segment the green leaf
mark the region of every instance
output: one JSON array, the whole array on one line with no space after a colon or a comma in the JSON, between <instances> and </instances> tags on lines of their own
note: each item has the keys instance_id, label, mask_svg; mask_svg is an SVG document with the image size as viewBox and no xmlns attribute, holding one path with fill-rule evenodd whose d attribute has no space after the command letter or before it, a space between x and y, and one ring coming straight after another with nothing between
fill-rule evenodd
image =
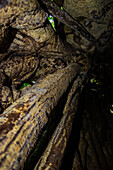
<instances>
[{"instance_id":1,"label":"green leaf","mask_svg":"<svg viewBox=\"0 0 113 170\"><path fill-rule=\"evenodd\" d=\"M113 114L113 110L110 109L110 113Z\"/></svg>"},{"instance_id":2,"label":"green leaf","mask_svg":"<svg viewBox=\"0 0 113 170\"><path fill-rule=\"evenodd\" d=\"M94 83L95 79L96 78L92 78L91 80L90 78L90 82L93 83Z\"/></svg>"},{"instance_id":3,"label":"green leaf","mask_svg":"<svg viewBox=\"0 0 113 170\"><path fill-rule=\"evenodd\" d=\"M100 82L94 78L90 79L90 82L95 84L98 85L100 84Z\"/></svg>"},{"instance_id":4,"label":"green leaf","mask_svg":"<svg viewBox=\"0 0 113 170\"><path fill-rule=\"evenodd\" d=\"M63 10L63 7L61 5L61 10Z\"/></svg>"},{"instance_id":5,"label":"green leaf","mask_svg":"<svg viewBox=\"0 0 113 170\"><path fill-rule=\"evenodd\" d=\"M27 86L31 87L31 84L27 83L23 83L23 84L19 90L20 91Z\"/></svg>"},{"instance_id":6,"label":"green leaf","mask_svg":"<svg viewBox=\"0 0 113 170\"><path fill-rule=\"evenodd\" d=\"M56 31L55 26L54 20L53 16L50 15L48 18L48 19L52 26L55 31Z\"/></svg>"}]
</instances>

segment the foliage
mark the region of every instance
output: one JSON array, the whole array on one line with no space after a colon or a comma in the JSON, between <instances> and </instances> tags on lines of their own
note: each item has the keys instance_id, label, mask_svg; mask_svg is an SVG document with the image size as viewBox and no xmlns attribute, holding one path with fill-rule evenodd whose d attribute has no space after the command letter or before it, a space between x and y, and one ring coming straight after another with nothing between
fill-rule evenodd
<instances>
[{"instance_id":1,"label":"foliage","mask_svg":"<svg viewBox=\"0 0 113 170\"><path fill-rule=\"evenodd\" d=\"M49 15L48 19L52 26L55 31L56 31L55 26L54 19L52 15Z\"/></svg>"},{"instance_id":2,"label":"foliage","mask_svg":"<svg viewBox=\"0 0 113 170\"><path fill-rule=\"evenodd\" d=\"M27 83L23 83L23 84L19 90L20 91L24 88L28 86L31 87L31 84Z\"/></svg>"}]
</instances>

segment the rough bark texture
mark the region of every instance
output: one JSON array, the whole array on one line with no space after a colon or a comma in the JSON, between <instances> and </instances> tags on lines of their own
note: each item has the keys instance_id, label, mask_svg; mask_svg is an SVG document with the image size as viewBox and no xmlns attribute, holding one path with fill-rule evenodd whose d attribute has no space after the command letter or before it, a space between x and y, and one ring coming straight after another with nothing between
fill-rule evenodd
<instances>
[{"instance_id":1,"label":"rough bark texture","mask_svg":"<svg viewBox=\"0 0 113 170\"><path fill-rule=\"evenodd\" d=\"M35 169L58 169L63 168L66 159L65 154L68 147L75 120L78 104L79 96L83 88L93 63L95 50L99 54L113 42L112 34L113 28L113 24L112 20L113 16L113 0L106 1L102 0L98 1L94 0L88 0L84 1L72 0L56 1L52 2L51 0L10 0L0 1L0 80L0 136L0 169L4 170L9 169L23 169L26 161L41 135L52 116L52 111L58 103L62 96L64 99L64 108L62 112L61 119L52 136L43 154L37 162ZM82 125L82 126L86 131L86 135L81 129L80 134L80 139L77 150L76 148L72 165L72 169L92 169L90 159L86 161L87 155L91 158L93 158L91 162L95 165L97 169L110 169L112 165L109 167L104 154L95 132L91 116L87 121L87 113ZM26 88L21 91L19 89L24 81L37 81L32 87ZM56 33L47 19L50 13L55 17L56 23ZM94 150L94 157L91 157L91 150ZM88 145L92 146L87 150ZM61 5L63 5L63 10L61 9ZM74 129L77 129L76 124ZM99 158L96 159L97 154Z\"/></svg>"},{"instance_id":2,"label":"rough bark texture","mask_svg":"<svg viewBox=\"0 0 113 170\"><path fill-rule=\"evenodd\" d=\"M42 169L60 169L62 161L66 148L69 138L71 132L74 119L75 115L77 111L78 102L78 98L80 94L81 89L81 85L85 79L86 74L85 73L81 80L79 76L73 84L68 96L66 104L63 111L63 116L54 133L48 145L40 159L35 168L35 170ZM76 91L76 96L74 95L75 93Z\"/></svg>"},{"instance_id":3,"label":"rough bark texture","mask_svg":"<svg viewBox=\"0 0 113 170\"><path fill-rule=\"evenodd\" d=\"M0 164L1 168L5 169L9 168L10 169L16 169L22 167L30 151L36 142L41 131L45 125L48 121L48 115L49 117L51 111L57 103L59 99L63 94L64 93L71 82L77 75L79 70L75 71L77 66L73 64L68 65L63 71L62 69L51 75L49 75L39 83L34 85L31 89L29 93L28 91L27 93L8 108L3 113L0 118L1 127L0 132L0 139L1 141L0 146L1 150L0 157L1 161Z\"/></svg>"},{"instance_id":4,"label":"rough bark texture","mask_svg":"<svg viewBox=\"0 0 113 170\"><path fill-rule=\"evenodd\" d=\"M101 0L97 1L89 0L84 1L82 0L79 1L75 0L64 0L64 2L63 6L66 11L83 26L90 34L94 36L97 41L96 45L99 51L105 50L105 47L109 46L110 38L113 42L112 38L113 39L111 35L112 35L113 25L112 19L113 17L113 1L111 0L105 1ZM76 48L80 48L84 50L88 50L89 43L81 37L79 33L74 33L66 26L65 25L66 40L70 43Z\"/></svg>"}]
</instances>

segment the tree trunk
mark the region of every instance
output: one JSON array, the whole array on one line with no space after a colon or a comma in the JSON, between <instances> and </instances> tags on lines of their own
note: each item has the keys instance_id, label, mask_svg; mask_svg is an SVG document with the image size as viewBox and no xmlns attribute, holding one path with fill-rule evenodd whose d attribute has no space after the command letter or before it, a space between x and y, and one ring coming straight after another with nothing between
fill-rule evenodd
<instances>
[{"instance_id":1,"label":"tree trunk","mask_svg":"<svg viewBox=\"0 0 113 170\"><path fill-rule=\"evenodd\" d=\"M70 137L72 133L75 122L80 94L89 77L91 71L94 67L94 53L99 54L109 47L112 42L112 14L113 3L112 0L105 2L101 0L99 2L91 0L83 1L71 1L67 0L61 1L31 0L23 2L23 0L18 1L14 0L10 1L0 1L0 75L1 80L0 85L0 113L0 169L35 169L62 169L66 159L65 154L69 144ZM90 123L91 118L82 125L82 127L86 126L86 122L89 129L87 133L87 139L80 130L80 142L74 154L75 157L72 164L72 169L85 169L88 164L86 166L86 160L87 140L92 146L96 154L98 149L100 158L102 158L95 161L96 157L95 155L94 160L99 168L109 168L103 153L103 151L99 144L98 139L95 133L95 128ZM47 19L50 13L56 21L56 32ZM31 82L35 81L35 84L29 87L19 90L22 85L26 81ZM44 148L36 158L35 154L44 143ZM31 166L34 156L36 160ZM32 161L29 161L29 155L31 155L30 160ZM61 5L63 5L63 9L61 9ZM50 134L50 138L46 136ZM37 151L33 151L35 147ZM105 164L101 164L103 160ZM77 131L77 126L74 127Z\"/></svg>"}]
</instances>

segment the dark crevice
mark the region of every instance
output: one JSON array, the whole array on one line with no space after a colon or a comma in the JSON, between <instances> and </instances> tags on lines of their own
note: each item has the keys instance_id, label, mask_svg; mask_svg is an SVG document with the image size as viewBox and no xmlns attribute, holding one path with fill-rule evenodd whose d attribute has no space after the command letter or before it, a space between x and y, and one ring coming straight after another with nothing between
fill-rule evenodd
<instances>
[{"instance_id":1,"label":"dark crevice","mask_svg":"<svg viewBox=\"0 0 113 170\"><path fill-rule=\"evenodd\" d=\"M1 54L7 52L8 48L9 50L10 45L13 41L18 30L13 28L9 26L5 31L4 35L5 35L4 39L3 39L1 44L0 47L0 52Z\"/></svg>"},{"instance_id":2,"label":"dark crevice","mask_svg":"<svg viewBox=\"0 0 113 170\"><path fill-rule=\"evenodd\" d=\"M74 120L73 124L72 129L69 140L67 145L65 154L63 159L62 164L60 168L60 170L67 170L65 169L71 170L73 162L73 160L75 155L75 151L77 151L78 146L80 138L80 130L82 122L82 115L80 111L81 109L81 102L80 100L82 99L79 99L79 101L78 110L74 119Z\"/></svg>"}]
</instances>

